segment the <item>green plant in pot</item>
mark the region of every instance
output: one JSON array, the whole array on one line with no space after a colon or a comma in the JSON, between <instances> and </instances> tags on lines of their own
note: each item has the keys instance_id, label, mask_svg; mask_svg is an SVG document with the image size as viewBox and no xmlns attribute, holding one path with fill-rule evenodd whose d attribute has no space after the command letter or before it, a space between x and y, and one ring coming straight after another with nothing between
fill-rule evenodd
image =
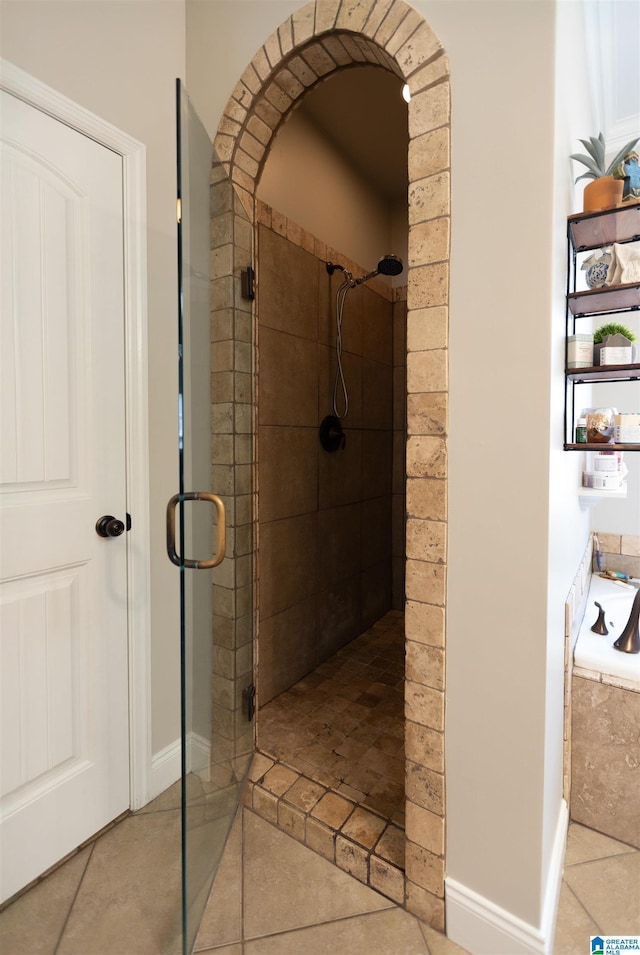
<instances>
[{"instance_id":1,"label":"green plant in pot","mask_svg":"<svg viewBox=\"0 0 640 955\"><path fill-rule=\"evenodd\" d=\"M624 364L637 361L637 347L634 343L636 338L635 333L628 327L620 323L610 322L599 327L594 333L594 361L597 366L602 364L601 357L603 348L630 349L631 355L627 360L605 362L605 364Z\"/></svg>"},{"instance_id":2,"label":"green plant in pot","mask_svg":"<svg viewBox=\"0 0 640 955\"><path fill-rule=\"evenodd\" d=\"M594 180L585 187L583 199L583 211L587 212L614 207L621 202L624 185L624 160L633 150L639 140L638 136L627 143L609 163L606 162L606 147L603 134L599 133L598 137L591 137L587 140L580 140L588 154L571 154L570 158L575 160L587 167L587 171L576 178L576 182L582 179Z\"/></svg>"}]
</instances>

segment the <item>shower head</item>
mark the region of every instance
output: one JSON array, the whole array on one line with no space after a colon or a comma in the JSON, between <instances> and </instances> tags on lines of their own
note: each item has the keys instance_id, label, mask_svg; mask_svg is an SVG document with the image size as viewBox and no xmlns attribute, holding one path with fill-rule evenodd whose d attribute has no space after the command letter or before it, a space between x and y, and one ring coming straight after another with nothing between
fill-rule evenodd
<instances>
[{"instance_id":1,"label":"shower head","mask_svg":"<svg viewBox=\"0 0 640 955\"><path fill-rule=\"evenodd\" d=\"M403 270L403 264L401 259L396 255L391 253L386 255L380 260L376 269L365 275L355 280L355 285L361 284L369 280L379 274L387 276L395 276L400 274Z\"/></svg>"},{"instance_id":2,"label":"shower head","mask_svg":"<svg viewBox=\"0 0 640 955\"><path fill-rule=\"evenodd\" d=\"M395 276L400 274L403 270L403 262L396 254L387 254L379 262L377 270L380 274L388 276Z\"/></svg>"}]
</instances>

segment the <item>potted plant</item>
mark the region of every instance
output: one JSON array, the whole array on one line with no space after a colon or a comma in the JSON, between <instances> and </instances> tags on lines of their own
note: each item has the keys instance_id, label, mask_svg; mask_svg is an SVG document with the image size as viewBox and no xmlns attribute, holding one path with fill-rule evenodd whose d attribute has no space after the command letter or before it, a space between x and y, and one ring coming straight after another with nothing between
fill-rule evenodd
<instances>
[{"instance_id":1,"label":"potted plant","mask_svg":"<svg viewBox=\"0 0 640 955\"><path fill-rule=\"evenodd\" d=\"M635 362L637 358L637 347L634 343L636 337L633 331L626 326L615 322L610 322L599 327L594 333L594 359L595 365L610 364L623 364ZM608 350L605 361L601 361L603 347Z\"/></svg>"},{"instance_id":2,"label":"potted plant","mask_svg":"<svg viewBox=\"0 0 640 955\"><path fill-rule=\"evenodd\" d=\"M576 160L587 167L587 171L575 179L577 183L581 178L594 180L585 187L583 199L583 211L587 212L614 207L621 202L624 185L624 161L634 148L638 141L638 137L634 138L621 149L611 162L607 164L605 157L606 149L603 134L599 133L598 137L591 137L587 140L580 140L589 154L571 154L570 158Z\"/></svg>"},{"instance_id":3,"label":"potted plant","mask_svg":"<svg viewBox=\"0 0 640 955\"><path fill-rule=\"evenodd\" d=\"M615 179L624 179L623 201L635 202L640 201L640 173L639 156L637 152L633 151L624 157L623 161L613 170L613 175Z\"/></svg>"}]
</instances>

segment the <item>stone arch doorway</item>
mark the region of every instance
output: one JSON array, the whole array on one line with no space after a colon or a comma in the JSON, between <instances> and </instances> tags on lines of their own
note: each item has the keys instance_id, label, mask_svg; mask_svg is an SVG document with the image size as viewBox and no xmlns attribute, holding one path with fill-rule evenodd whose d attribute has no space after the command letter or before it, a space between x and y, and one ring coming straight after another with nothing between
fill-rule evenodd
<instances>
[{"instance_id":1,"label":"stone arch doorway","mask_svg":"<svg viewBox=\"0 0 640 955\"><path fill-rule=\"evenodd\" d=\"M407 304L407 496L405 648L406 848L402 900L408 909L436 928L444 930L445 820L444 789L444 709L445 665L447 377L450 203L450 96L447 58L436 36L421 15L402 0L318 0L299 9L264 43L244 72L225 109L214 143L217 155L227 169L249 220L256 225L256 186L272 140L291 109L313 87L338 70L368 64L384 67L409 84L409 250ZM255 810L335 860L335 842L320 848L317 831L303 812L295 813L283 794L288 789L286 775L257 756L249 798ZM364 881L372 881L368 863Z\"/></svg>"}]
</instances>

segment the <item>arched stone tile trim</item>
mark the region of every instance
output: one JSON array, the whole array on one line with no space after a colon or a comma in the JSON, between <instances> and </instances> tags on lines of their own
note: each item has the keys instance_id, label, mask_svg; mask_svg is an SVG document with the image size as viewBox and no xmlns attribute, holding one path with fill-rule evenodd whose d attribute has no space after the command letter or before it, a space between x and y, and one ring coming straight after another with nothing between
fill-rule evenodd
<instances>
[{"instance_id":1,"label":"arched stone tile trim","mask_svg":"<svg viewBox=\"0 0 640 955\"><path fill-rule=\"evenodd\" d=\"M274 134L306 93L338 70L363 65L382 66L409 84L412 96L409 106L409 229L407 361L408 412L407 473L405 742L406 750L406 850L405 907L438 929L444 929L445 822L444 751L445 626L447 539L447 465L449 240L450 234L450 91L447 59L438 39L421 15L403 0L315 0L294 13L260 48L242 75L226 107L214 145L248 214L254 219L256 186Z\"/></svg>"}]
</instances>

